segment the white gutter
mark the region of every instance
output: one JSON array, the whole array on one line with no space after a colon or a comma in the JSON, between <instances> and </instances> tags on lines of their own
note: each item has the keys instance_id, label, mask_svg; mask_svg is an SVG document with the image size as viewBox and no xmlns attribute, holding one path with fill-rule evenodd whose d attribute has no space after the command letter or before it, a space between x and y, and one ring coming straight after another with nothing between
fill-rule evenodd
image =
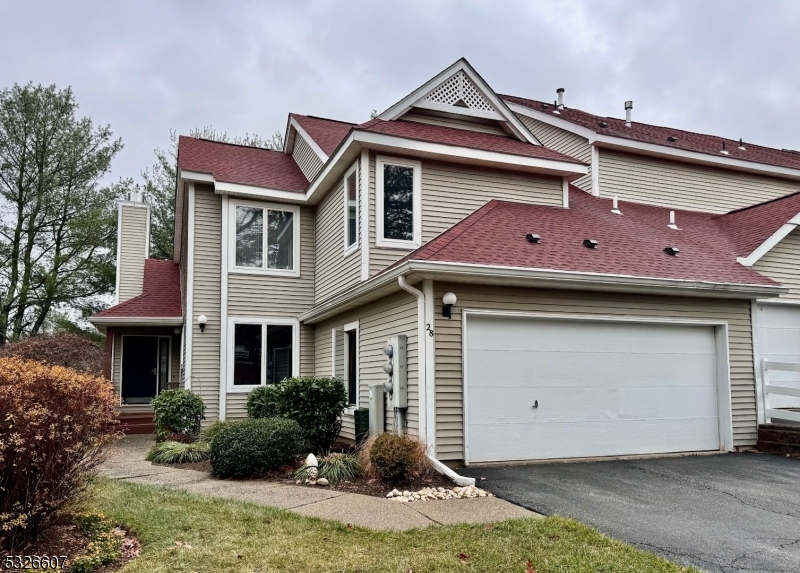
<instances>
[{"instance_id":1,"label":"white gutter","mask_svg":"<svg viewBox=\"0 0 800 573\"><path fill-rule=\"evenodd\" d=\"M183 317L91 317L87 320L94 325L119 326L182 326L184 322Z\"/></svg>"},{"instance_id":2,"label":"white gutter","mask_svg":"<svg viewBox=\"0 0 800 573\"><path fill-rule=\"evenodd\" d=\"M427 372L429 350L427 341L425 316L426 302L424 293L408 284L404 275L397 276L400 288L414 296L417 300L418 312L418 373L419 433L424 439L427 446L431 445L430 434L436 429L427 427L427 420L429 408L435 407L434 403L428 406L427 401L426 370ZM435 451L431 451L429 446L428 458L435 470L446 476L460 486L475 485L475 479L462 476L435 458ZM422 343L423 339L427 342Z\"/></svg>"},{"instance_id":3,"label":"white gutter","mask_svg":"<svg viewBox=\"0 0 800 573\"><path fill-rule=\"evenodd\" d=\"M760 259L783 239L800 225L800 212L780 228L760 245L747 257L741 257L737 258L738 262L746 267L750 267Z\"/></svg>"}]
</instances>

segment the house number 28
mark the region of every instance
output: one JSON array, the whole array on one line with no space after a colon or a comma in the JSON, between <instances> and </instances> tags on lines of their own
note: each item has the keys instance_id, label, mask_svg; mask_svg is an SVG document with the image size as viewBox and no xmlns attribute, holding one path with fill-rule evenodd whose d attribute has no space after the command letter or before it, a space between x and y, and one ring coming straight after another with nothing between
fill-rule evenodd
<instances>
[{"instance_id":1,"label":"house number 28","mask_svg":"<svg viewBox=\"0 0 800 573\"><path fill-rule=\"evenodd\" d=\"M426 323L426 330L429 336L432 337L434 336L434 332L429 322L427 325Z\"/></svg>"}]
</instances>

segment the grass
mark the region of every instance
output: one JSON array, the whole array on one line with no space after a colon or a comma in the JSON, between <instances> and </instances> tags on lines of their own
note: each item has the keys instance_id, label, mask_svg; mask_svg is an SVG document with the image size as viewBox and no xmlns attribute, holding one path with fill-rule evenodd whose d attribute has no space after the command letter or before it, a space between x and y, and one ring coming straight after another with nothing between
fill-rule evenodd
<instances>
[{"instance_id":1,"label":"grass","mask_svg":"<svg viewBox=\"0 0 800 573\"><path fill-rule=\"evenodd\" d=\"M156 464L195 463L209 459L210 444L207 442L185 443L172 441L165 441L156 444L149 452L145 459Z\"/></svg>"},{"instance_id":2,"label":"grass","mask_svg":"<svg viewBox=\"0 0 800 573\"><path fill-rule=\"evenodd\" d=\"M176 491L109 480L99 480L93 494L90 508L124 524L140 538L141 556L121 569L124 573L190 571L197 572L311 572L324 571L374 573L440 572L599 573L671 573L697 571L676 565L654 555L609 538L578 522L558 517L514 520L488 525L467 525L434 527L404 532L378 532L300 516L286 511L233 501L206 498Z\"/></svg>"}]
</instances>

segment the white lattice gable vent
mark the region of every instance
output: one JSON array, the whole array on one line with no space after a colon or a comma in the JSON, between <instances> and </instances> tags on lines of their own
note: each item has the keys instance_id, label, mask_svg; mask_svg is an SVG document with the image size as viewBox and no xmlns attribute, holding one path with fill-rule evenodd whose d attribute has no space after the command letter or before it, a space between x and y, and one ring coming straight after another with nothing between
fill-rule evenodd
<instances>
[{"instance_id":1,"label":"white lattice gable vent","mask_svg":"<svg viewBox=\"0 0 800 573\"><path fill-rule=\"evenodd\" d=\"M437 104L453 106L464 108L497 113L497 111L470 79L463 71L458 71L423 98L423 101Z\"/></svg>"}]
</instances>

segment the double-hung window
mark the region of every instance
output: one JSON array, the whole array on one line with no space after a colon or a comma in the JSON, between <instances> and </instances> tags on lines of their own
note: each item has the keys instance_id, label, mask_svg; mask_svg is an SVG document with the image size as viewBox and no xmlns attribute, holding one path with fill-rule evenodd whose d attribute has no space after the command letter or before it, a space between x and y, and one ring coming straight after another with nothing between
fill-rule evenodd
<instances>
[{"instance_id":1,"label":"double-hung window","mask_svg":"<svg viewBox=\"0 0 800 573\"><path fill-rule=\"evenodd\" d=\"M295 319L234 317L229 319L228 374L229 390L246 392L256 386L279 382L286 378L297 376L299 372L298 323Z\"/></svg>"},{"instance_id":2,"label":"double-hung window","mask_svg":"<svg viewBox=\"0 0 800 573\"><path fill-rule=\"evenodd\" d=\"M382 247L412 249L421 246L421 164L417 161L379 156L376 159L376 228L377 232L376 245Z\"/></svg>"},{"instance_id":3,"label":"double-hung window","mask_svg":"<svg viewBox=\"0 0 800 573\"><path fill-rule=\"evenodd\" d=\"M332 375L343 380L348 399L348 408L357 408L359 403L359 322L354 322L332 329L333 353L333 363Z\"/></svg>"},{"instance_id":4,"label":"double-hung window","mask_svg":"<svg viewBox=\"0 0 800 573\"><path fill-rule=\"evenodd\" d=\"M358 245L358 199L357 170L355 164L346 174L344 180L344 249L345 255L349 254L357 249Z\"/></svg>"},{"instance_id":5,"label":"double-hung window","mask_svg":"<svg viewBox=\"0 0 800 573\"><path fill-rule=\"evenodd\" d=\"M294 206L232 201L230 210L232 231L231 250L229 257L229 265L232 271L291 276L299 276L299 209Z\"/></svg>"}]
</instances>

